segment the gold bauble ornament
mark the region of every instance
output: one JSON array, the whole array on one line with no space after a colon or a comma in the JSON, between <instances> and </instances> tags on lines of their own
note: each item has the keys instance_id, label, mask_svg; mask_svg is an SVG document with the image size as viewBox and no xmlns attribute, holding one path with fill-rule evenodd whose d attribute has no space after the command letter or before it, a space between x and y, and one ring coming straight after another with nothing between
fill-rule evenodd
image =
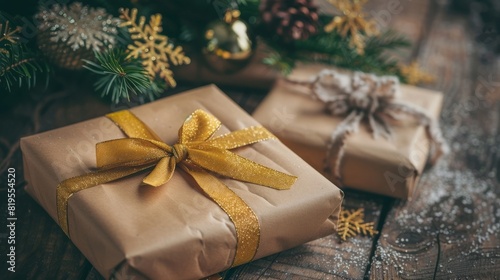
<instances>
[{"instance_id":1,"label":"gold bauble ornament","mask_svg":"<svg viewBox=\"0 0 500 280\"><path fill-rule=\"evenodd\" d=\"M209 23L204 33L204 42L202 52L206 63L210 68L219 73L229 74L236 72L246 66L254 54L256 43L255 37L245 22L239 19L240 11L236 10L227 10L223 20L217 20Z\"/></svg>"}]
</instances>

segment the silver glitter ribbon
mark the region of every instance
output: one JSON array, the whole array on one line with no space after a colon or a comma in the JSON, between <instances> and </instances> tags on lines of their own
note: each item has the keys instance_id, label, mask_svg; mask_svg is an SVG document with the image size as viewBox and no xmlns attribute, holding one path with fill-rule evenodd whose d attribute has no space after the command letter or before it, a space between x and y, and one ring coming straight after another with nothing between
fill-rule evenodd
<instances>
[{"instance_id":1,"label":"silver glitter ribbon","mask_svg":"<svg viewBox=\"0 0 500 280\"><path fill-rule=\"evenodd\" d=\"M324 167L327 172L332 170L336 180L341 180L340 168L344 152L346 136L358 131L361 121L366 120L372 135L375 139L382 137L388 139L392 137L392 129L387 120L391 119L399 121L406 115L412 117L421 125L425 127L432 144L430 158L432 164L436 163L440 156L448 152L448 147L443 138L438 122L428 115L425 110L414 105L401 102L398 98L400 94L400 86L399 79L394 76L378 76L361 72L355 72L351 75L341 73L334 70L324 69L308 81L297 81L288 79L289 82L306 86L311 89L312 96L325 104L328 111L332 116L344 117L343 121L333 131L327 144L327 153Z\"/></svg>"}]
</instances>

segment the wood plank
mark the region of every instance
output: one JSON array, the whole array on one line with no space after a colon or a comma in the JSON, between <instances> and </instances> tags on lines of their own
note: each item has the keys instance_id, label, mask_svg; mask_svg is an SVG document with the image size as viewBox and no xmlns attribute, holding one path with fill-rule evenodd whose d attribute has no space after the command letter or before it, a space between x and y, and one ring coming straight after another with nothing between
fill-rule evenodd
<instances>
[{"instance_id":1,"label":"wood plank","mask_svg":"<svg viewBox=\"0 0 500 280\"><path fill-rule=\"evenodd\" d=\"M492 61L482 66L473 50L473 34L468 33L466 20L446 13L446 7L440 7L419 55L419 62L439 78L437 82L432 88L445 92L445 102L442 118L442 125L445 136L451 144L452 152L432 169L428 170L422 177L420 185L413 200L406 202L399 202L389 213L381 234L370 272L371 279L443 279L457 277L479 279L492 279L500 274L500 241L499 214L497 208L499 204L499 175L500 171L498 149L500 145L500 103L495 97L499 95L498 86L484 86L484 77L492 73L493 81L500 81L499 60ZM482 93L478 94L478 87Z\"/></svg>"},{"instance_id":2,"label":"wood plank","mask_svg":"<svg viewBox=\"0 0 500 280\"><path fill-rule=\"evenodd\" d=\"M339 237L335 234L310 242L300 246L230 270L226 274L226 279L342 279L346 278L353 279L364 279L366 269L369 264L374 238L359 236L350 239L346 242L341 242ZM345 199L343 206L347 208L365 207L365 220L374 222L377 226L379 222L382 205L389 203L393 199L354 191L346 191Z\"/></svg>"}]
</instances>

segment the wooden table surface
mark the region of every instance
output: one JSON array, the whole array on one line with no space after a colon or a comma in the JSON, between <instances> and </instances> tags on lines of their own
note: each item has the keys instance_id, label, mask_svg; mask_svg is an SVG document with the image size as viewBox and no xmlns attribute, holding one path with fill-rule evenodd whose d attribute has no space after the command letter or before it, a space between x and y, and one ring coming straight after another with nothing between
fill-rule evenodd
<instances>
[{"instance_id":1,"label":"wooden table surface","mask_svg":"<svg viewBox=\"0 0 500 280\"><path fill-rule=\"evenodd\" d=\"M470 28L467 17L451 13L446 1L410 0L397 1L401 7L395 10L389 6L392 1L371 1L366 12L377 17L380 23L406 34L414 43L413 47L397 54L404 62L416 61L429 72L437 77L436 83L426 87L444 92L445 100L441 121L444 135L453 150L438 165L425 171L412 200L404 201L346 189L344 207L351 208L365 207L366 220L374 221L380 233L372 238L356 237L341 243L338 237L332 235L230 270L225 273L226 279L445 279L453 278L474 279L500 279L500 58L488 54L475 39L479 36ZM50 91L32 93L0 113L0 171L2 200L0 204L3 221L7 219L6 191L7 167L15 168L17 177L16 226L16 273L6 271L7 239L8 235L5 225L0 231L1 279L103 279L46 213L24 190L22 158L17 146L20 137L100 116L117 108L102 101L87 89L78 88L78 82L70 81L63 86L52 86ZM252 112L265 96L266 90L231 88L220 86L248 112ZM191 88L193 84L183 84L176 91ZM138 105L133 102L123 107Z\"/></svg>"}]
</instances>

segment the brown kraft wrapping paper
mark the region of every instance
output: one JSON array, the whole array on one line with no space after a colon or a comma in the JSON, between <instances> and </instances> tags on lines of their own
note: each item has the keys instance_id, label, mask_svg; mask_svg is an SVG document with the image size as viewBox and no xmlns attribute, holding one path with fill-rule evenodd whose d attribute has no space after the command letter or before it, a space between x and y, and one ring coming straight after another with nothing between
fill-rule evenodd
<instances>
[{"instance_id":1,"label":"brown kraft wrapping paper","mask_svg":"<svg viewBox=\"0 0 500 280\"><path fill-rule=\"evenodd\" d=\"M234 226L224 212L197 189L196 183L179 168L168 183L157 188L139 185L146 172L110 183L101 185L76 193L70 198L68 212L70 233L72 241L104 277L109 278L113 273L152 279L198 279L229 268L233 259L236 242ZM277 140L269 140L236 150L239 155L269 167L299 177L290 190L280 191L253 184L227 179L220 179L245 201L259 217L261 232L261 240L255 259L260 258L335 232L342 198L340 190ZM24 138L21 142L25 166L28 193L57 221L56 204L56 187L64 179L90 172L95 166L95 144L102 141L124 137L120 129L107 118L102 117ZM223 123L217 135L259 124L214 86L207 86L131 109L133 113L143 121L167 143L172 144L177 141L178 130L187 116L197 109L202 109L212 114Z\"/></svg>"},{"instance_id":2,"label":"brown kraft wrapping paper","mask_svg":"<svg viewBox=\"0 0 500 280\"><path fill-rule=\"evenodd\" d=\"M341 164L342 183L347 187L394 197L404 199L410 198L414 190L420 175L427 161L430 143L424 127L409 119L404 119L399 122L395 121L390 123L393 129L392 139L374 139L364 121L358 132L347 135L345 143L345 154ZM276 135L284 143L312 166L331 179L331 172L324 172L323 168L326 155L326 146L331 134L342 119L328 114L323 103L311 98L309 89L303 86L292 84L280 78L275 84L270 93L253 114L254 118ZM439 118L443 98L441 93L408 85L401 85L400 101L413 104L425 109L433 118ZM301 65L288 77L293 80L305 81L316 74L327 66L319 65Z\"/></svg>"}]
</instances>

